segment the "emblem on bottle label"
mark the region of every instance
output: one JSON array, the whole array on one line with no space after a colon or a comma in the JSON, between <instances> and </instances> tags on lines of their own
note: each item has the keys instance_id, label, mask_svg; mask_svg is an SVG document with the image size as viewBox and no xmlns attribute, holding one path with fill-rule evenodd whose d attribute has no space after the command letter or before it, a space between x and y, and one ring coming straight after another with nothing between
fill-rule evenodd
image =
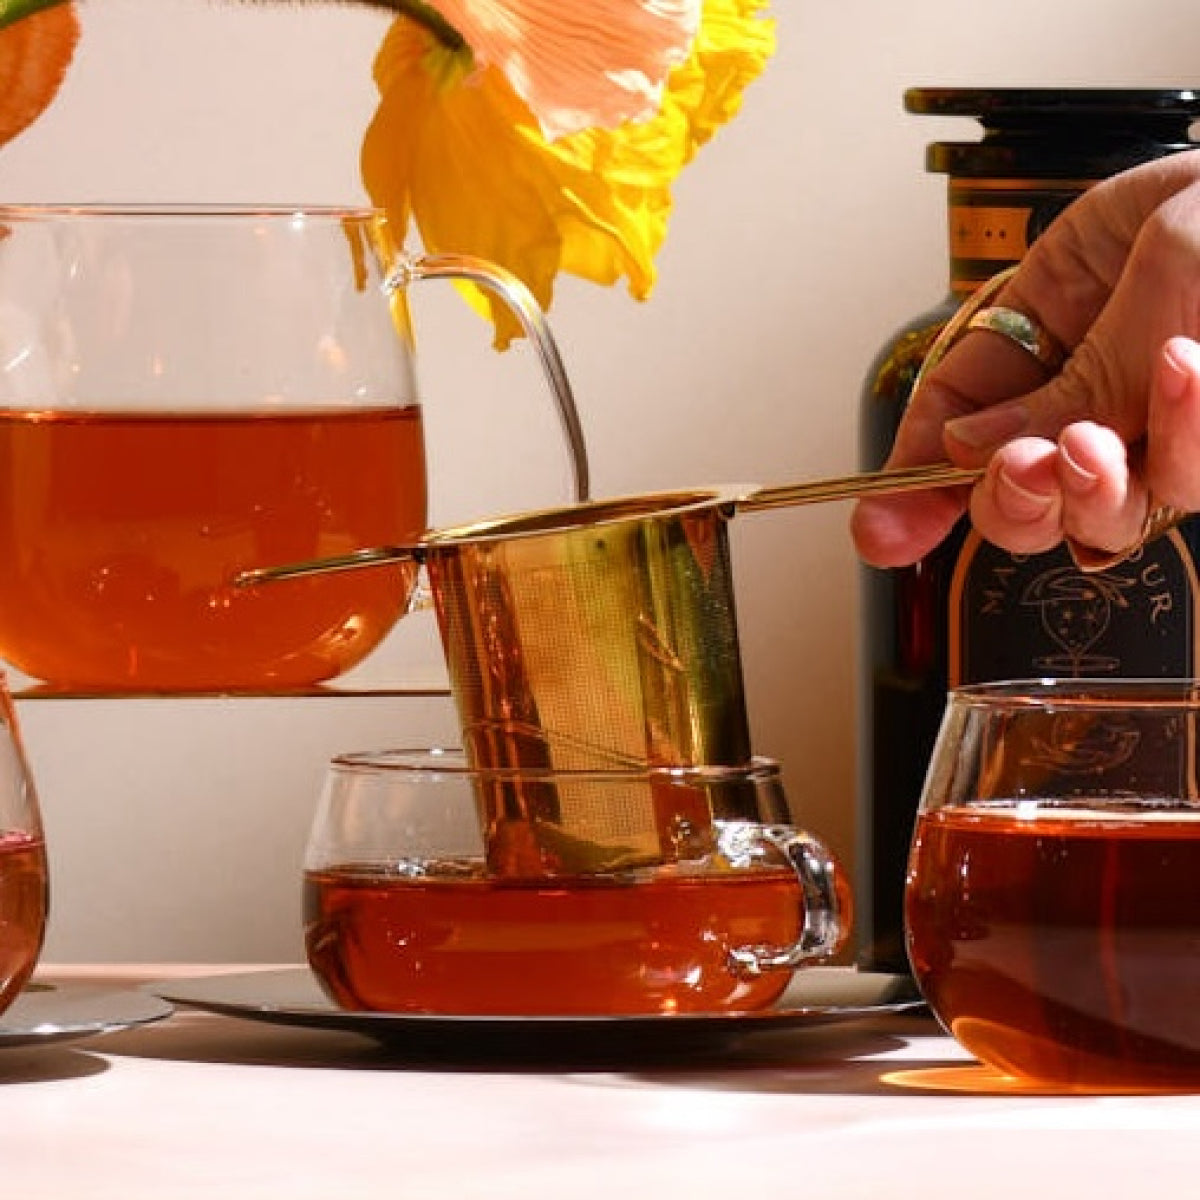
<instances>
[{"instance_id":1,"label":"emblem on bottle label","mask_svg":"<svg viewBox=\"0 0 1200 1200\"><path fill-rule=\"evenodd\" d=\"M959 555L950 587L948 623L948 683L954 685L1014 678L1051 677L1185 677L1197 674L1196 614L1197 574L1192 554L1178 530L1172 530L1117 566L1099 573L1084 573L1076 567L1065 548L1034 556L1012 556L969 532Z\"/></svg>"}]
</instances>

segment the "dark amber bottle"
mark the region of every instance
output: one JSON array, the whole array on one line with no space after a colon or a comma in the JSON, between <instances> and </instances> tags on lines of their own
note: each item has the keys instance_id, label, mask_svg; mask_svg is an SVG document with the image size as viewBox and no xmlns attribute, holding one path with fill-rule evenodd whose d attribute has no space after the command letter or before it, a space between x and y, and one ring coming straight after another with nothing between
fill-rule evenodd
<instances>
[{"instance_id":1,"label":"dark amber bottle","mask_svg":"<svg viewBox=\"0 0 1200 1200\"><path fill-rule=\"evenodd\" d=\"M859 764L856 891L861 966L878 971L907 971L902 914L904 876L913 822L948 686L991 679L1057 676L1185 676L1198 674L1196 620L1200 539L1194 518L1126 564L1097 576L1082 576L1063 550L1036 556L1011 556L981 541L963 520L944 544L911 569L863 569L859 696ZM921 114L976 117L984 129L979 142L935 142L928 147L926 169L948 176L949 289L945 299L898 330L873 362L865 383L860 433L862 467L879 468L890 449L923 356L944 322L977 286L1017 261L1058 213L1095 182L1141 162L1198 146L1188 131L1200 115L1200 90L993 89L919 88L905 93L906 110Z\"/></svg>"}]
</instances>

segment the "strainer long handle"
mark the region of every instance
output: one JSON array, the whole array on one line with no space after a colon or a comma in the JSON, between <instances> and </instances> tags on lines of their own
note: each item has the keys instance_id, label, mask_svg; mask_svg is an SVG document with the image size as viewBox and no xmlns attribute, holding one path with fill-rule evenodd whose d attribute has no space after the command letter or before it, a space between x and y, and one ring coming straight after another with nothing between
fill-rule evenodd
<instances>
[{"instance_id":1,"label":"strainer long handle","mask_svg":"<svg viewBox=\"0 0 1200 1200\"><path fill-rule=\"evenodd\" d=\"M247 587L308 576L406 562L420 564L422 560L420 548L416 546L381 546L361 549L342 555L245 570L236 575L233 582L238 587Z\"/></svg>"},{"instance_id":2,"label":"strainer long handle","mask_svg":"<svg viewBox=\"0 0 1200 1200\"><path fill-rule=\"evenodd\" d=\"M759 489L745 494L732 502L737 511L751 511L811 504L871 494L895 493L940 487L973 484L984 474L984 468L960 468L945 464L879 471ZM332 570L346 570L404 560L420 559L420 547L375 547L361 550L344 556L245 571L236 578L237 585L243 586L320 573Z\"/></svg>"},{"instance_id":3,"label":"strainer long handle","mask_svg":"<svg viewBox=\"0 0 1200 1200\"><path fill-rule=\"evenodd\" d=\"M570 382L553 336L540 306L530 290L516 275L488 261L467 255L438 254L418 256L401 255L388 275L387 286L395 289L423 279L455 279L473 283L496 294L515 315L538 355L548 385L557 407L570 454L576 500L581 503L590 500L590 471L582 427Z\"/></svg>"},{"instance_id":4,"label":"strainer long handle","mask_svg":"<svg viewBox=\"0 0 1200 1200\"><path fill-rule=\"evenodd\" d=\"M889 494L947 486L970 485L978 481L984 473L984 468L961 468L946 464L878 471L758 489L737 500L735 506L741 512L796 506L857 497L870 494Z\"/></svg>"},{"instance_id":5,"label":"strainer long handle","mask_svg":"<svg viewBox=\"0 0 1200 1200\"><path fill-rule=\"evenodd\" d=\"M946 463L922 466L878 471L793 485L786 485L761 489L738 501L737 508L747 510L777 508L850 498L871 494L891 494L944 486L972 485L984 475L984 468L958 468ZM1017 270L1015 266L1001 271L983 284L943 327L923 359L912 388L913 393L968 328L971 317L982 307L990 303Z\"/></svg>"}]
</instances>

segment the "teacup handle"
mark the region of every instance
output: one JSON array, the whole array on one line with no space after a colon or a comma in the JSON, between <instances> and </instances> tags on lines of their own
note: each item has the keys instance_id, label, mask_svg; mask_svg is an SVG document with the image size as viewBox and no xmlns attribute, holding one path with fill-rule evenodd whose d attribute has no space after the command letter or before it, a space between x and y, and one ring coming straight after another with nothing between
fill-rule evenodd
<instances>
[{"instance_id":1,"label":"teacup handle","mask_svg":"<svg viewBox=\"0 0 1200 1200\"><path fill-rule=\"evenodd\" d=\"M821 841L802 830L788 825L751 826L753 837L784 857L796 876L800 886L802 926L798 939L790 947L751 946L732 949L729 956L734 967L742 975L755 976L771 971L794 969L808 962L830 956L842 946L849 932L849 918L837 885L839 865Z\"/></svg>"},{"instance_id":2,"label":"teacup handle","mask_svg":"<svg viewBox=\"0 0 1200 1200\"><path fill-rule=\"evenodd\" d=\"M390 293L423 279L450 279L471 282L496 294L513 313L538 354L548 385L557 407L569 449L577 503L590 500L590 472L582 428L570 383L555 341L540 306L530 290L517 276L493 263L469 255L441 254L415 256L402 254L395 261L384 282L385 291Z\"/></svg>"}]
</instances>

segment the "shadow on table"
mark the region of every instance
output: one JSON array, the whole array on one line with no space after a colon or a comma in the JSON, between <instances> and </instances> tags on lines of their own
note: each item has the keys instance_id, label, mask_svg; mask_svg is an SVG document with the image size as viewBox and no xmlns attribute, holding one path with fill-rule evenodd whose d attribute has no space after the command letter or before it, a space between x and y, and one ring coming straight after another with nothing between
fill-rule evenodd
<instances>
[{"instance_id":1,"label":"shadow on table","mask_svg":"<svg viewBox=\"0 0 1200 1200\"><path fill-rule=\"evenodd\" d=\"M110 1035L104 1039L105 1054L183 1061L280 1067L375 1070L562 1074L604 1072L620 1079L761 1090L833 1090L836 1079L842 1088L878 1090L881 1062L860 1070L856 1061L903 1046L903 1036L878 1020L791 1031L716 1038L703 1034L658 1045L652 1037L621 1035L619 1026L588 1025L586 1031L549 1033L545 1028L514 1026L501 1034L492 1029L483 1037L465 1024L454 1034L442 1026L426 1034L412 1033L383 1042L356 1032L297 1027L182 1009L162 1024Z\"/></svg>"},{"instance_id":2,"label":"shadow on table","mask_svg":"<svg viewBox=\"0 0 1200 1200\"><path fill-rule=\"evenodd\" d=\"M82 1049L67 1047L45 1047L32 1046L5 1050L0 1056L0 1090L13 1085L55 1082L92 1076L103 1073L109 1066L105 1059Z\"/></svg>"}]
</instances>

